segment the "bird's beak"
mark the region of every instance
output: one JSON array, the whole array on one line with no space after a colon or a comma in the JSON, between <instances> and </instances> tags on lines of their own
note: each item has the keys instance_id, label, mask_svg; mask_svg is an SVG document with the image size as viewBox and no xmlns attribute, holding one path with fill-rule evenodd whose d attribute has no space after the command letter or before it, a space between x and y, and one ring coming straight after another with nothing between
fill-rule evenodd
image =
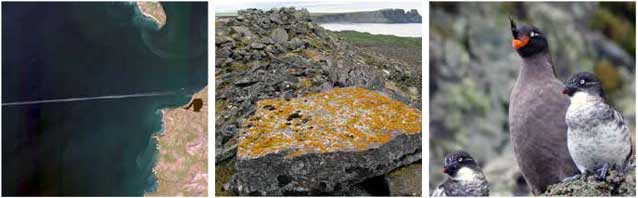
<instances>
[{"instance_id":1,"label":"bird's beak","mask_svg":"<svg viewBox=\"0 0 638 198\"><path fill-rule=\"evenodd\" d=\"M530 39L530 37L529 36L525 36L521 39L516 39L515 37L512 41L512 46L517 50L525 46L529 43Z\"/></svg>"},{"instance_id":2,"label":"bird's beak","mask_svg":"<svg viewBox=\"0 0 638 198\"><path fill-rule=\"evenodd\" d=\"M443 171L445 174L449 174L450 172L454 172L457 168L457 164L455 163L450 163L452 164L448 164L444 165Z\"/></svg>"},{"instance_id":3,"label":"bird's beak","mask_svg":"<svg viewBox=\"0 0 638 198\"><path fill-rule=\"evenodd\" d=\"M577 88L573 87L568 85L568 86L565 87L562 91L562 93L566 95L571 96L576 92Z\"/></svg>"},{"instance_id":4,"label":"bird's beak","mask_svg":"<svg viewBox=\"0 0 638 198\"><path fill-rule=\"evenodd\" d=\"M519 39L518 31L517 28L516 24L510 16L510 22L512 34L513 35L512 46L517 50L523 47L528 44L530 39L529 36L523 36L523 38Z\"/></svg>"}]
</instances>

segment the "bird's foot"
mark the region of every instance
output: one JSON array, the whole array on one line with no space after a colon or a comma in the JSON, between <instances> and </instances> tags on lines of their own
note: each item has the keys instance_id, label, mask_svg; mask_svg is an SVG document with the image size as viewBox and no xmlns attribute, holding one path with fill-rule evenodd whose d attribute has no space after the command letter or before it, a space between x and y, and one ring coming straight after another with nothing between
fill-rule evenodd
<instances>
[{"instance_id":1,"label":"bird's foot","mask_svg":"<svg viewBox=\"0 0 638 198\"><path fill-rule=\"evenodd\" d=\"M562 182L570 182L578 179L585 174L577 174L569 177L565 177L567 178L562 179Z\"/></svg>"},{"instance_id":2,"label":"bird's foot","mask_svg":"<svg viewBox=\"0 0 638 198\"><path fill-rule=\"evenodd\" d=\"M603 166L595 171L596 178L600 181L604 181L608 172L609 168L609 163L605 163Z\"/></svg>"}]
</instances>

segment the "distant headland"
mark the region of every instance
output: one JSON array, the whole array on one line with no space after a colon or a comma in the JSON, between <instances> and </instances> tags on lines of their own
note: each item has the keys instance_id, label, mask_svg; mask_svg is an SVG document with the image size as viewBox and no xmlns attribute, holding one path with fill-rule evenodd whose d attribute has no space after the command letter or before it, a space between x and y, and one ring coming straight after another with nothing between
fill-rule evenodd
<instances>
[{"instance_id":1,"label":"distant headland","mask_svg":"<svg viewBox=\"0 0 638 198\"><path fill-rule=\"evenodd\" d=\"M311 17L314 22L319 23L421 23L422 18L416 9L412 9L408 11L401 9L380 9L382 10L370 11L353 12L341 13L313 13Z\"/></svg>"}]
</instances>

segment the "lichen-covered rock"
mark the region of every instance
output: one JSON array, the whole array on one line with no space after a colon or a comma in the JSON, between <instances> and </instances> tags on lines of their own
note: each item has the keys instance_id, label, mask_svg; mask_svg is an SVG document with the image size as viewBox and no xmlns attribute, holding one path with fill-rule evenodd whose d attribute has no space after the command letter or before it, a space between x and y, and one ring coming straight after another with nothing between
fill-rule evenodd
<instances>
[{"instance_id":1,"label":"lichen-covered rock","mask_svg":"<svg viewBox=\"0 0 638 198\"><path fill-rule=\"evenodd\" d=\"M629 161L627 168L623 171L617 169L613 169L609 171L605 181L598 181L594 175L590 174L581 177L575 180L556 184L549 186L543 196L584 196L589 197L612 196L627 196L636 197L636 185L635 170L636 166L635 161L635 157L632 157Z\"/></svg>"},{"instance_id":2,"label":"lichen-covered rock","mask_svg":"<svg viewBox=\"0 0 638 198\"><path fill-rule=\"evenodd\" d=\"M398 167L420 160L421 148L421 112L404 104L363 88L336 88L328 91L288 100L280 100L274 99L262 100L257 103L257 110L241 130L237 152L236 172L230 184L231 189L241 195L324 195L347 188L368 178L385 174Z\"/></svg>"},{"instance_id":3,"label":"lichen-covered rock","mask_svg":"<svg viewBox=\"0 0 638 198\"><path fill-rule=\"evenodd\" d=\"M605 181L598 181L592 174L573 181L556 184L548 187L548 190L542 195L547 196L570 196L589 197L612 196L629 196L634 197L636 196L635 185L635 174L631 172L624 175L615 170L611 170Z\"/></svg>"},{"instance_id":4,"label":"lichen-covered rock","mask_svg":"<svg viewBox=\"0 0 638 198\"><path fill-rule=\"evenodd\" d=\"M396 73L406 73L410 76L421 76L420 72L408 73L405 65L393 64L399 70L390 70L393 75L384 75L381 67L367 63L361 53L332 33L311 21L307 10L290 8L279 8L266 11L251 9L238 11L238 17L216 19L216 50L215 75L216 91L215 146L216 164L235 156L237 137L243 122L257 110L256 101L274 98L294 98L331 89L337 87L349 87L353 86L382 91L391 97L420 109L420 80L413 85L417 90L419 98L414 98L405 90L391 90L384 87L387 81L402 79L405 75L394 75Z\"/></svg>"}]
</instances>

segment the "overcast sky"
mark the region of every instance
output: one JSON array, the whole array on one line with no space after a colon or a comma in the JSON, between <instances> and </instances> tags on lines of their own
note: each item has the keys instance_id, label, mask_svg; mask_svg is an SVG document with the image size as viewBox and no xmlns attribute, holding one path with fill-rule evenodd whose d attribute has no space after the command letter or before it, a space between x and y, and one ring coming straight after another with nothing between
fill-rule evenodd
<instances>
[{"instance_id":1,"label":"overcast sky","mask_svg":"<svg viewBox=\"0 0 638 198\"><path fill-rule=\"evenodd\" d=\"M288 7L293 6L297 8L305 8L312 12L341 12L364 11L376 10L386 8L415 9L419 10L419 13L422 14L421 9L421 0L341 0L343 1L329 0L324 1L316 0L303 0L283 1L261 0L218 0L214 1L215 11L220 13L227 12L233 12L241 9L254 8L263 9L267 10L276 7Z\"/></svg>"}]
</instances>

